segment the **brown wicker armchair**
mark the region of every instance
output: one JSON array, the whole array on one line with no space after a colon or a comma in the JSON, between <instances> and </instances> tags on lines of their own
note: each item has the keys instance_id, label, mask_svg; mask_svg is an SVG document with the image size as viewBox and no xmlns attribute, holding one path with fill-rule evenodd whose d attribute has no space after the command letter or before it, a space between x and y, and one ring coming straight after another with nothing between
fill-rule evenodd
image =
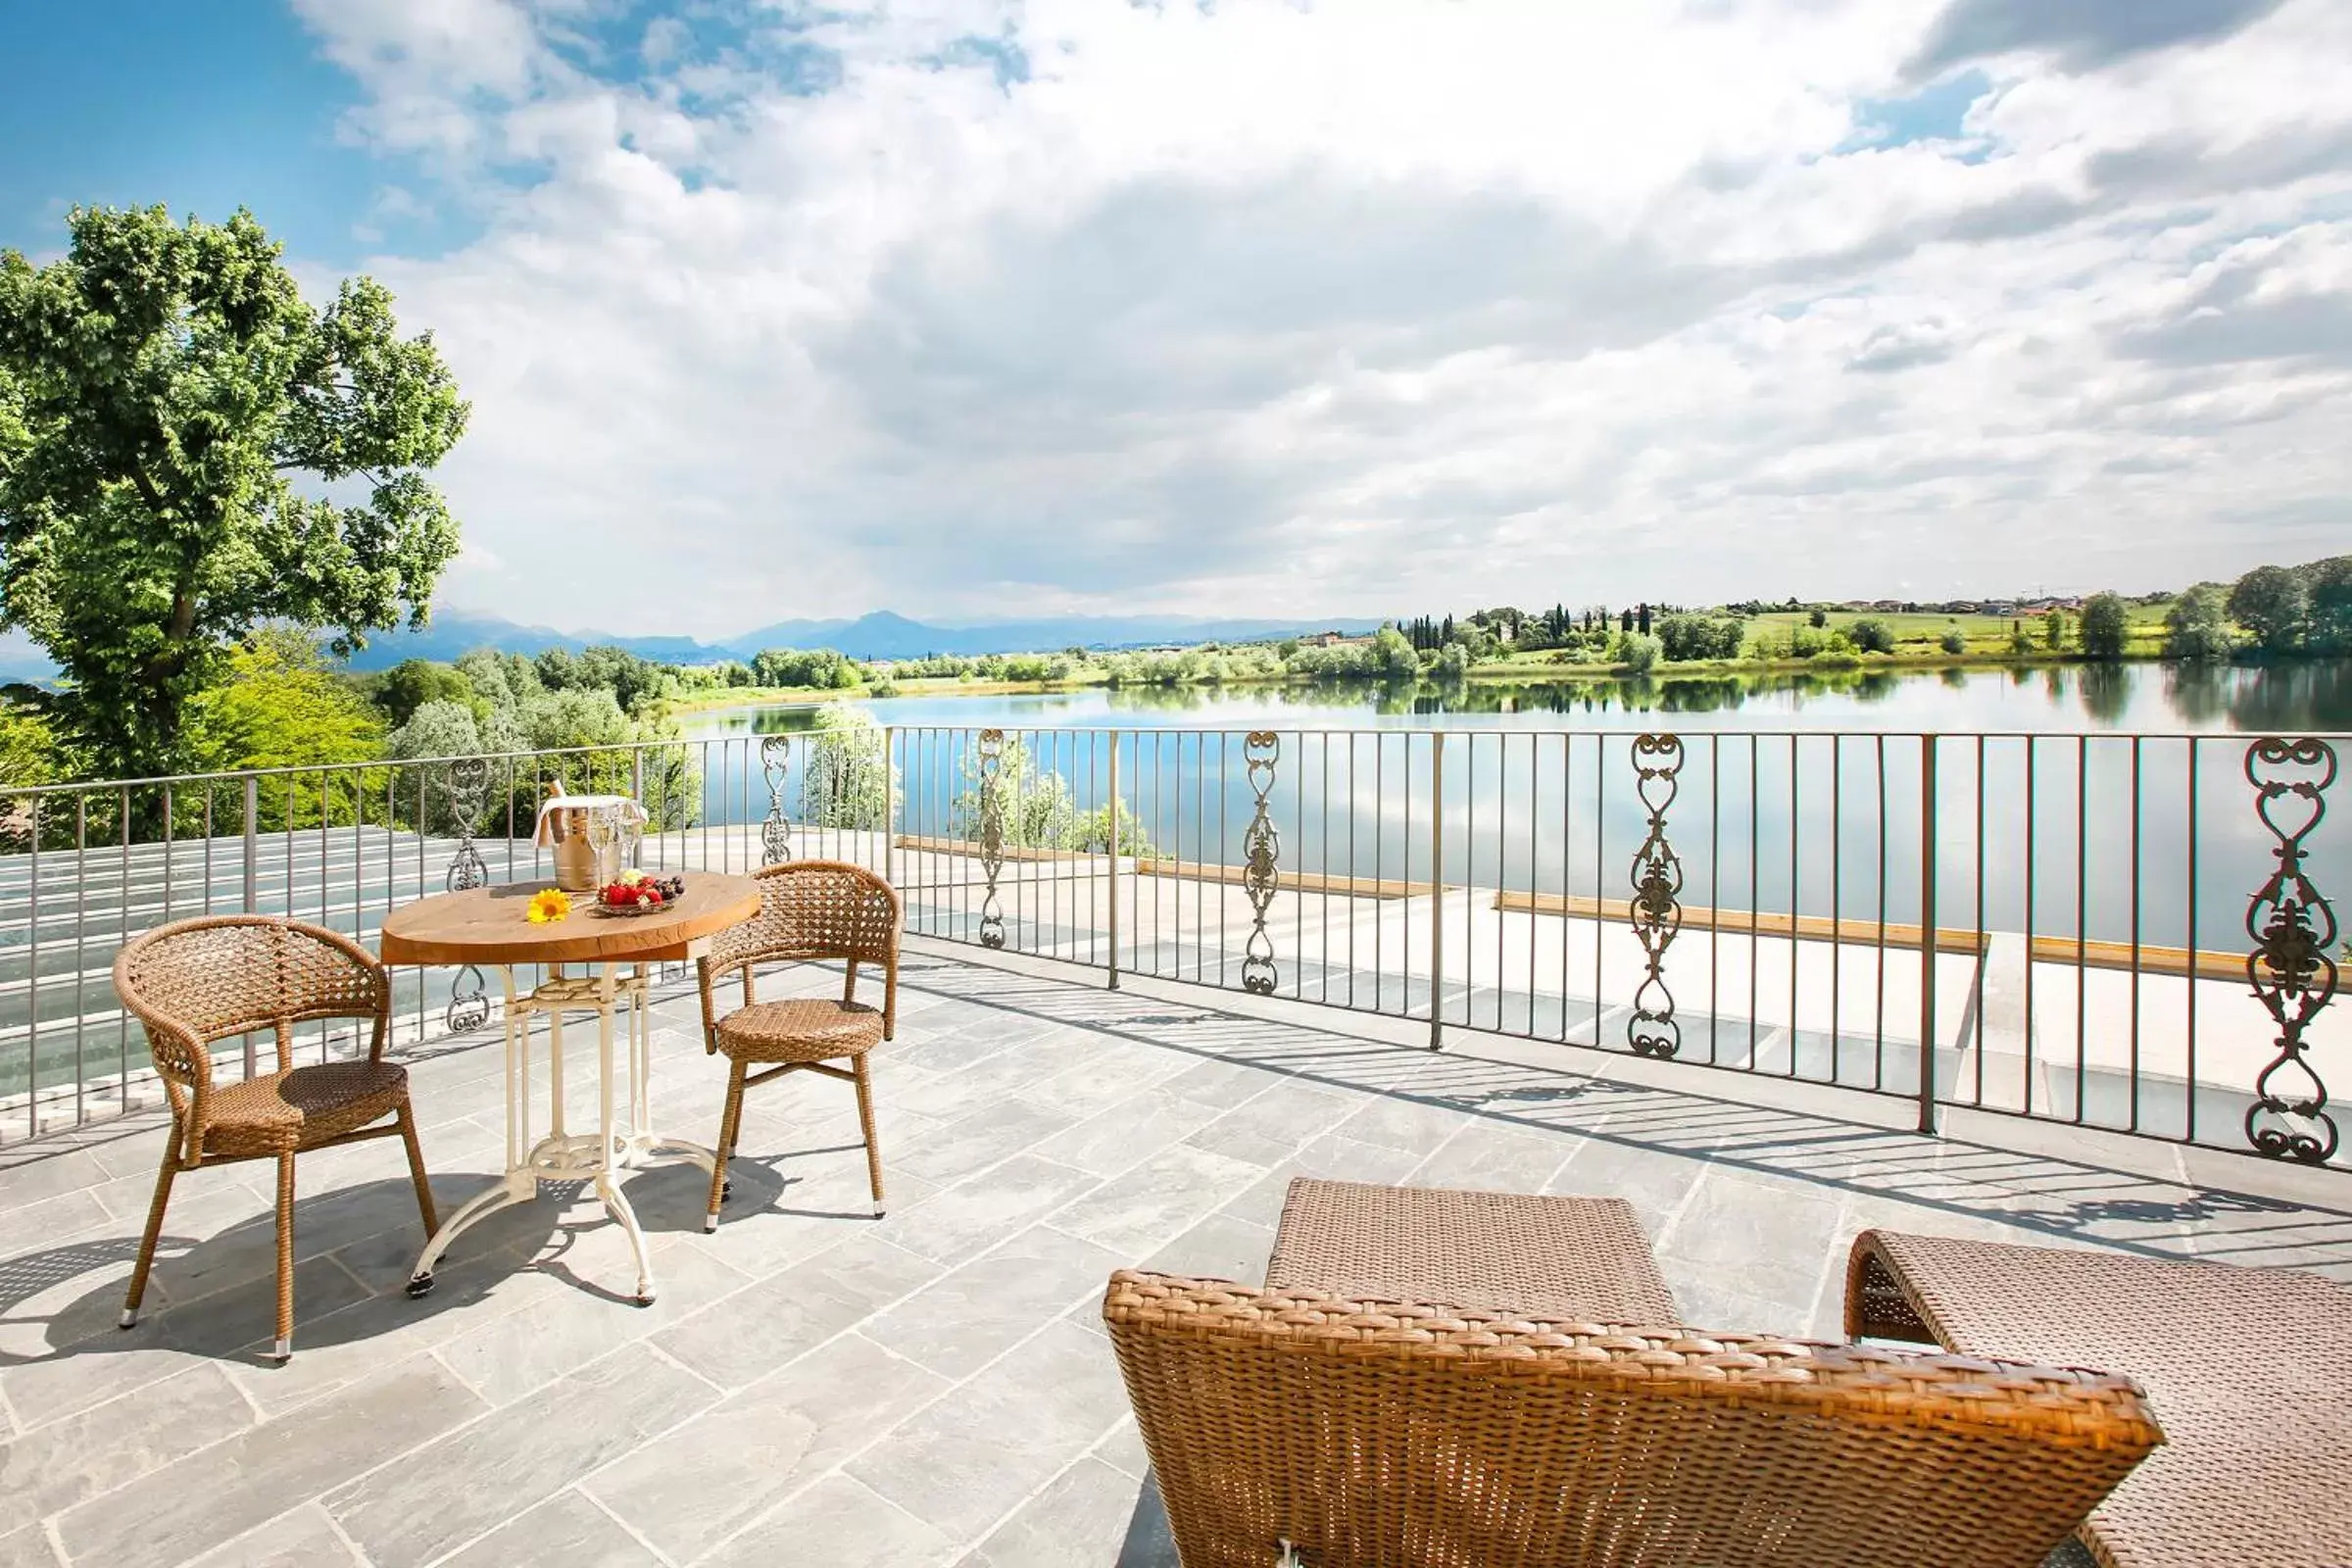
<instances>
[{"instance_id":1,"label":"brown wicker armchair","mask_svg":"<svg viewBox=\"0 0 2352 1568\"><path fill-rule=\"evenodd\" d=\"M143 934L122 948L112 969L115 987L126 1010L142 1022L174 1116L122 1317L124 1329L135 1323L174 1178L205 1163L272 1157L277 1163L277 1286L275 1354L291 1354L295 1158L302 1152L397 1134L404 1142L422 1222L428 1237L439 1225L417 1140L405 1067L383 1059L391 1007L390 978L375 958L351 940L325 928L270 916L232 915L180 921ZM296 1023L335 1018L370 1019L373 1028L366 1059L288 1067ZM266 1030L275 1033L278 1071L216 1087L210 1046L219 1041Z\"/></svg>"},{"instance_id":2,"label":"brown wicker armchair","mask_svg":"<svg viewBox=\"0 0 2352 1568\"><path fill-rule=\"evenodd\" d=\"M1546 1322L1479 1309L1348 1300L1305 1289L1275 1290L1120 1270L1109 1282L1103 1312L1184 1565L1199 1568L1812 1568L1842 1563L1930 1568L2034 1568L2162 1437L2132 1383L2100 1373L1658 1327Z\"/></svg>"},{"instance_id":3,"label":"brown wicker armchair","mask_svg":"<svg viewBox=\"0 0 2352 1568\"><path fill-rule=\"evenodd\" d=\"M875 1217L884 1214L885 1193L873 1113L866 1054L877 1045L894 1037L902 910L900 896L883 878L848 862L809 860L770 866L757 873L762 884L760 915L717 936L698 967L708 1052L729 1055L731 1070L712 1176L705 1230L714 1230L729 1187L725 1173L739 1137L744 1090L796 1071L809 1071L855 1084ZM808 998L760 1003L755 997L754 970L760 962L846 959L846 978L841 1001ZM855 1001L860 963L880 965L885 982L881 1009ZM740 975L743 1005L721 1017L714 989L730 975Z\"/></svg>"}]
</instances>

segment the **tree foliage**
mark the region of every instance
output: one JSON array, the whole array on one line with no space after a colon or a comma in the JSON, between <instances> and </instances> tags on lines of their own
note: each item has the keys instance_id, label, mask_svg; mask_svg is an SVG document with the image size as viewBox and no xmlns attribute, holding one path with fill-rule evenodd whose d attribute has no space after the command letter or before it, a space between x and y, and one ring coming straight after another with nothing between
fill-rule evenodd
<instances>
[{"instance_id":1,"label":"tree foliage","mask_svg":"<svg viewBox=\"0 0 2352 1568\"><path fill-rule=\"evenodd\" d=\"M1890 654L1894 651L1895 639L1889 622L1873 616L1854 620L1845 630L1854 648L1865 653Z\"/></svg>"},{"instance_id":2,"label":"tree foliage","mask_svg":"<svg viewBox=\"0 0 2352 1568\"><path fill-rule=\"evenodd\" d=\"M412 658L384 672L374 683L372 698L394 726L406 725L418 709L430 703L453 703L469 708L474 700L472 688L463 672L451 665Z\"/></svg>"},{"instance_id":3,"label":"tree foliage","mask_svg":"<svg viewBox=\"0 0 2352 1568\"><path fill-rule=\"evenodd\" d=\"M2123 658L2129 637L2129 610L2124 600L2112 591L2091 595L2082 606L2080 635L2082 652L2093 659L2115 660Z\"/></svg>"},{"instance_id":4,"label":"tree foliage","mask_svg":"<svg viewBox=\"0 0 2352 1568\"><path fill-rule=\"evenodd\" d=\"M1739 659L1744 640L1745 624L1738 618L1676 612L1657 617L1654 633L1662 645L1664 658L1673 662Z\"/></svg>"},{"instance_id":5,"label":"tree foliage","mask_svg":"<svg viewBox=\"0 0 2352 1568\"><path fill-rule=\"evenodd\" d=\"M331 629L338 653L364 642L366 633L422 620L439 574L458 550L458 525L424 477L462 435L467 412L429 336L399 337L388 291L366 277L345 281L323 311L305 301L262 226L242 211L220 225L151 210L75 209L65 257L37 270L15 250L0 253L0 622L24 628L52 655L69 681L57 716L102 770L126 775L172 771L190 763L189 705L225 676L232 651L274 622Z\"/></svg>"},{"instance_id":6,"label":"tree foliage","mask_svg":"<svg viewBox=\"0 0 2352 1568\"><path fill-rule=\"evenodd\" d=\"M2305 573L2294 568L2266 564L2243 574L2230 589L2227 601L2228 613L2251 633L2260 649L2273 654L2294 652L2301 646L2309 616L2310 599Z\"/></svg>"},{"instance_id":7,"label":"tree foliage","mask_svg":"<svg viewBox=\"0 0 2352 1568\"><path fill-rule=\"evenodd\" d=\"M2202 662L2228 660L2233 646L2225 591L2220 584L2203 583L2183 591L2169 608L2166 617L2165 657L2176 661Z\"/></svg>"},{"instance_id":8,"label":"tree foliage","mask_svg":"<svg viewBox=\"0 0 2352 1568\"><path fill-rule=\"evenodd\" d=\"M2339 556L2311 564L2303 568L2308 598L2308 639L2315 651L2335 654L2352 653L2352 556Z\"/></svg>"}]
</instances>

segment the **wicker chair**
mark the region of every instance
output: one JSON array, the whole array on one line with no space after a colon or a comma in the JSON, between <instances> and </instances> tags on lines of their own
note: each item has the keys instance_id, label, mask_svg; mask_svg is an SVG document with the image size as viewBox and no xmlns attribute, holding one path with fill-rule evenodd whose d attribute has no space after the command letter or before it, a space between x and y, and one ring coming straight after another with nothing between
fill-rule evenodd
<instances>
[{"instance_id":1,"label":"wicker chair","mask_svg":"<svg viewBox=\"0 0 2352 1568\"><path fill-rule=\"evenodd\" d=\"M1123 1270L1111 1277L1102 1311L1185 1568L1813 1568L1833 1563L1916 1568L2034 1568L2162 1437L2132 1382L2103 1373L1684 1329L1632 1209L1616 1200L1374 1187L1298 1178L1289 1193L1264 1288Z\"/></svg>"},{"instance_id":2,"label":"wicker chair","mask_svg":"<svg viewBox=\"0 0 2352 1568\"><path fill-rule=\"evenodd\" d=\"M698 967L708 1052L728 1055L731 1066L705 1228L714 1231L729 1186L725 1172L738 1141L745 1090L796 1071L808 1071L855 1084L876 1218L885 1212L885 1191L874 1122L867 1055L874 1047L894 1037L902 907L900 896L885 880L864 868L845 862L810 859L761 869L761 909L754 919L718 935ZM839 1001L811 998L760 1003L755 997L754 971L760 962L846 959L844 993ZM881 966L885 989L880 1011L855 999L860 963ZM739 975L744 1005L720 1017L715 988L730 975Z\"/></svg>"},{"instance_id":3,"label":"wicker chair","mask_svg":"<svg viewBox=\"0 0 2352 1568\"><path fill-rule=\"evenodd\" d=\"M390 977L372 956L338 932L271 916L232 915L180 921L143 934L122 948L113 967L114 985L126 1010L142 1022L174 1116L121 1320L123 1329L135 1324L175 1176L208 1163L268 1158L277 1161L275 1355L290 1356L293 1325L293 1214L298 1153L391 1135L403 1139L422 1223L429 1237L439 1224L419 1148L404 1066L383 1059L391 1007ZM373 1028L366 1059L288 1067L296 1023L336 1018L370 1019ZM277 1072L216 1087L211 1045L264 1030L275 1033Z\"/></svg>"}]
</instances>

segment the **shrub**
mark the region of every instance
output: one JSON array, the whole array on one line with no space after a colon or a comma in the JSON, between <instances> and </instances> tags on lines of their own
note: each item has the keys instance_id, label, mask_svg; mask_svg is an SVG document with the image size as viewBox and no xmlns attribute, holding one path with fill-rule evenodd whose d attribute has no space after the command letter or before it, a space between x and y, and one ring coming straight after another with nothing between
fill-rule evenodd
<instances>
[{"instance_id":1,"label":"shrub","mask_svg":"<svg viewBox=\"0 0 2352 1568\"><path fill-rule=\"evenodd\" d=\"M1621 634L1618 651L1619 662L1632 673L1643 674L1655 667L1663 653L1662 645L1656 636L1639 633Z\"/></svg>"},{"instance_id":2,"label":"shrub","mask_svg":"<svg viewBox=\"0 0 2352 1568\"><path fill-rule=\"evenodd\" d=\"M1944 632L1939 641L1940 650L1945 654L1956 656L1966 654L1968 646L1967 640L1961 632L1955 629Z\"/></svg>"},{"instance_id":3,"label":"shrub","mask_svg":"<svg viewBox=\"0 0 2352 1568\"><path fill-rule=\"evenodd\" d=\"M1865 653L1891 654L1894 649L1894 636L1887 622L1873 616L1855 620L1846 630L1853 646Z\"/></svg>"}]
</instances>

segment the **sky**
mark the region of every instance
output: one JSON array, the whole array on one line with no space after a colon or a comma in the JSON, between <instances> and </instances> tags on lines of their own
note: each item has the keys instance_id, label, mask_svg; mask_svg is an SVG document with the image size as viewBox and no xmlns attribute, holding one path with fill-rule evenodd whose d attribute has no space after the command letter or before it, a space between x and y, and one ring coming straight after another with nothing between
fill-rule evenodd
<instances>
[{"instance_id":1,"label":"sky","mask_svg":"<svg viewBox=\"0 0 2352 1568\"><path fill-rule=\"evenodd\" d=\"M890 610L943 621L1072 612L1380 616L1485 605L2148 590L2352 549L2352 11L2342 0L0 0L0 244L54 257L74 203L158 203L216 219L250 206L317 298L359 270L392 287L405 330L431 330L473 407L470 432L437 473L466 533L441 603L558 626L727 637L779 619Z\"/></svg>"}]
</instances>

